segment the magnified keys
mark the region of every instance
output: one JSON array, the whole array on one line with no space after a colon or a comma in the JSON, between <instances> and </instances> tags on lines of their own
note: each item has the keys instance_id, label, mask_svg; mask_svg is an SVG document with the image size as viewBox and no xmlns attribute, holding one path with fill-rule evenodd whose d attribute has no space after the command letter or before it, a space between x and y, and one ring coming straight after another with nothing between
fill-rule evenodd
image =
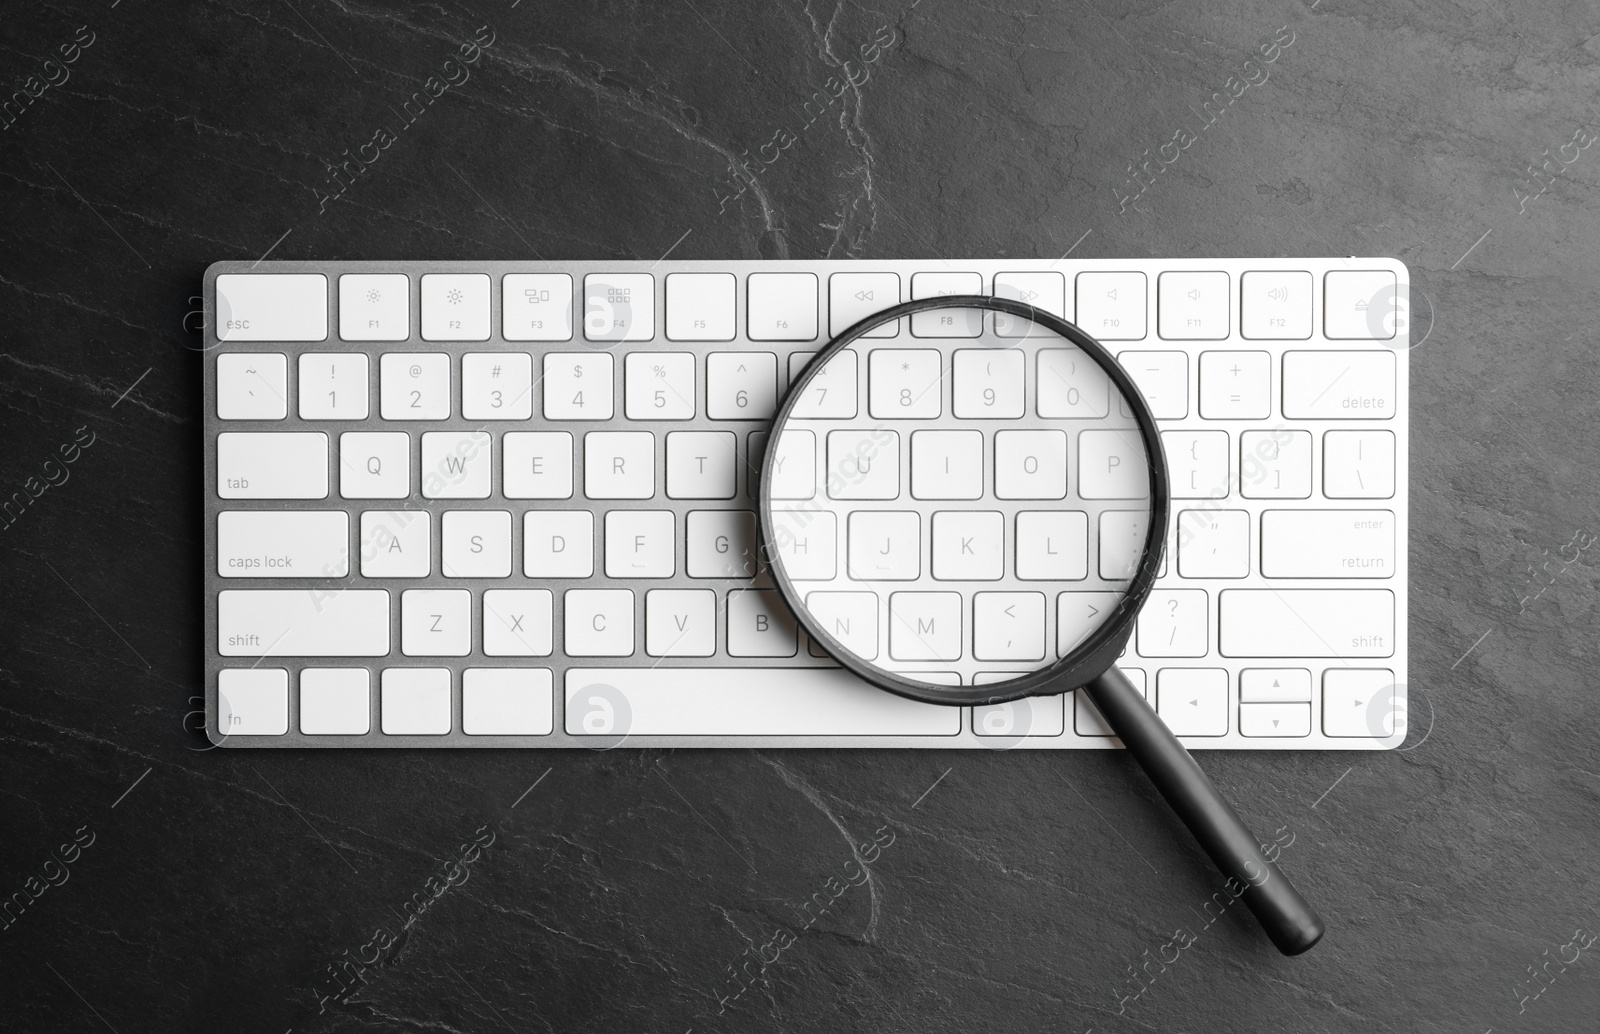
<instances>
[{"instance_id":1,"label":"magnified keys","mask_svg":"<svg viewBox=\"0 0 1600 1034\"><path fill-rule=\"evenodd\" d=\"M801 371L772 424L760 490L762 544L779 590L813 639L844 667L877 687L925 702L983 706L1082 688L1224 873L1247 885L1245 899L1279 949L1290 955L1309 949L1323 934L1321 920L1271 861L1154 710L1115 667L1158 571L1170 512L1168 470L1154 416L1132 379L1101 345L1073 325L1020 301L973 295L922 299L882 310L844 331ZM904 316L979 329L975 337L917 339L915 349L872 332ZM992 333L983 310L1005 314L1004 337ZM836 404L824 410L814 398L825 383ZM837 404L839 393L854 390L855 406ZM841 371L866 371L852 383ZM997 666L1020 674L995 676Z\"/></svg>"}]
</instances>

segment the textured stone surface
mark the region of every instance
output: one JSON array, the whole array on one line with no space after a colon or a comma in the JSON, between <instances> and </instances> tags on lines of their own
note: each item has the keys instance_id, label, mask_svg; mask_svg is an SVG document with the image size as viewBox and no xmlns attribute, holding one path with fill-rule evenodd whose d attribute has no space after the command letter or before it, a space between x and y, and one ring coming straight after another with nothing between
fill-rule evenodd
<instances>
[{"instance_id":1,"label":"textured stone surface","mask_svg":"<svg viewBox=\"0 0 1600 1034\"><path fill-rule=\"evenodd\" d=\"M1599 930L1595 564L1559 557L1576 532L1600 533L1594 303L1600 263L1600 150L1582 150L1522 212L1513 187L1584 125L1600 132L1600 16L1585 6L1246 0L1242 5L1038 3L1016 10L935 0L876 9L698 1L651 5L429 4L73 1L9 9L0 27L0 79L18 87L86 23L94 41L0 134L1 484L9 496L86 426L95 440L5 533L0 681L0 893L57 874L50 854L79 835L68 876L0 933L6 1030L583 1031L1592 1031L1600 983L1591 953L1525 1004L1513 989L1584 928ZM1062 256L1390 254L1410 263L1423 344L1412 353L1412 689L1417 737L1405 753L1210 754L1201 761L1261 833L1286 826L1283 862L1330 921L1326 943L1299 960L1278 958L1239 907L1207 926L1202 905L1221 883L1124 756L882 752L292 753L210 751L183 727L199 673L199 360L184 324L206 263L223 258L350 258ZM1118 214L1127 164L1180 131L1286 25L1294 40L1128 211ZM470 73L402 131L400 105L485 23L495 40ZM383 128L397 138L326 211L327 165ZM471 843L490 840L460 883L406 928L401 909ZM734 201L730 163L783 129L798 139ZM807 127L803 104L849 61L858 81ZM878 860L807 930L800 902L848 883L859 851ZM373 958L354 992L319 1008L334 962ZM1177 928L1196 936L1136 1000L1131 968L1171 953ZM868 65L859 51L885 25L894 40ZM1524 605L1543 563L1555 584Z\"/></svg>"}]
</instances>

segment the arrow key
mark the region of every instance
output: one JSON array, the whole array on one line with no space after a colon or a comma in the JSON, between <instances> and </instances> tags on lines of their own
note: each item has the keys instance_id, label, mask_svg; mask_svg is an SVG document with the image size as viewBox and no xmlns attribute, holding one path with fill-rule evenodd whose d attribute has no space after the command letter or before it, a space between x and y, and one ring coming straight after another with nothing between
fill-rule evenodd
<instances>
[{"instance_id":1,"label":"arrow key","mask_svg":"<svg viewBox=\"0 0 1600 1034\"><path fill-rule=\"evenodd\" d=\"M1311 705L1307 703L1240 703L1239 732L1246 737L1309 737L1311 726Z\"/></svg>"},{"instance_id":2,"label":"arrow key","mask_svg":"<svg viewBox=\"0 0 1600 1034\"><path fill-rule=\"evenodd\" d=\"M1228 672L1219 668L1167 668L1160 671L1157 677L1157 711L1175 735L1182 737L1224 737L1228 730Z\"/></svg>"}]
</instances>

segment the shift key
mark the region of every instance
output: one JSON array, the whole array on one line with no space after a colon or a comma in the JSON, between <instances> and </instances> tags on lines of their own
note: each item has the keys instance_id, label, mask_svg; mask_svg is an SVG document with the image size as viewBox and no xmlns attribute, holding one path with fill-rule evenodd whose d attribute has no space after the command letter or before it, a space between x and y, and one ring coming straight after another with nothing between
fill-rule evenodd
<instances>
[{"instance_id":1,"label":"shift key","mask_svg":"<svg viewBox=\"0 0 1600 1034\"><path fill-rule=\"evenodd\" d=\"M225 590L218 593L218 652L225 657L303 656L318 657L380 657L389 653L389 592L379 589L297 589L289 590Z\"/></svg>"},{"instance_id":2,"label":"shift key","mask_svg":"<svg viewBox=\"0 0 1600 1034\"><path fill-rule=\"evenodd\" d=\"M1219 603L1220 652L1227 657L1389 657L1394 655L1394 594L1388 589L1239 589L1220 592Z\"/></svg>"}]
</instances>

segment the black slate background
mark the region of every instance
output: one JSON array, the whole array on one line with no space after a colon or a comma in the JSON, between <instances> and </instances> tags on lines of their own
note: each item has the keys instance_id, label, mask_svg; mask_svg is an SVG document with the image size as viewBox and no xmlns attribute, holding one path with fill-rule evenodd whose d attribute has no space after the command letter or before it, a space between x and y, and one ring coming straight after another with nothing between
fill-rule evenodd
<instances>
[{"instance_id":1,"label":"black slate background","mask_svg":"<svg viewBox=\"0 0 1600 1034\"><path fill-rule=\"evenodd\" d=\"M348 0L10 3L0 21L0 83L13 90L86 24L95 41L0 137L0 495L10 496L84 426L95 442L0 538L0 894L16 893L75 830L94 843L0 938L0 1029L24 1031L1064 1031L1595 1031L1600 961L1587 953L1527 1003L1514 988L1582 929L1599 930L1594 557L1565 564L1575 535L1600 533L1595 306L1600 259L1600 151L1583 151L1521 212L1513 185L1584 125L1600 132L1600 14L1592 6L1356 0L986 5L930 0L885 7L707 0L595 5ZM1282 863L1327 915L1329 937L1307 957L1280 959L1238 907L1205 929L1201 906L1221 882L1121 753L728 751L311 753L209 750L184 717L201 687L198 291L204 265L221 258L646 258L1062 256L1395 255L1413 270L1411 741L1402 753L1208 753L1201 761L1263 836L1294 834ZM323 212L328 163L399 121L393 110L483 25L496 36L482 60ZM1127 163L1199 121L1194 111L1285 25L1295 42L1131 209L1118 212ZM736 1001L730 972L800 912L878 831L894 833L865 886L850 890ZM803 132L799 106L885 25L894 35L864 81ZM398 911L481 828L494 842L403 936ZM378 927L398 936L354 993L318 1008L332 962L359 956ZM723 213L731 162L786 127L800 139ZM1127 981L1180 927L1198 936L1136 1001Z\"/></svg>"}]
</instances>

